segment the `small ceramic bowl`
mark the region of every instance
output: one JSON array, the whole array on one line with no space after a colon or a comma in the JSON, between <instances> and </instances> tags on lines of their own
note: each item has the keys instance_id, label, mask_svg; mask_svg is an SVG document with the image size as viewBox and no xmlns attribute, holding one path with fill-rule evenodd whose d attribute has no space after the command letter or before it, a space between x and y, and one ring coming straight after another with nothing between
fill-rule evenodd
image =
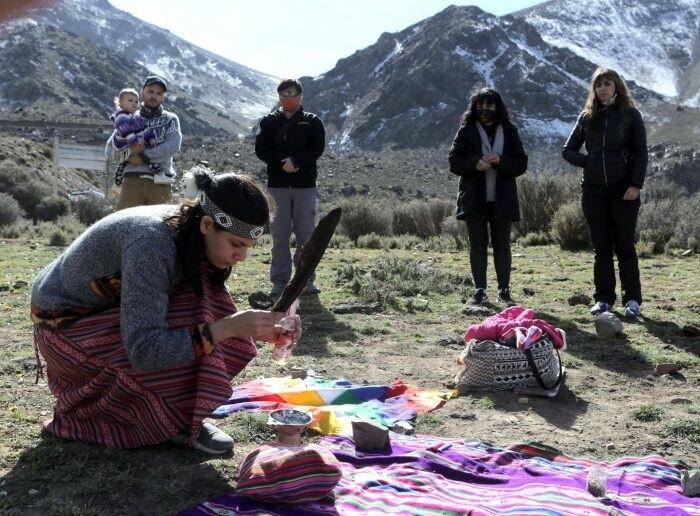
<instances>
[{"instance_id":1,"label":"small ceramic bowl","mask_svg":"<svg viewBox=\"0 0 700 516\"><path fill-rule=\"evenodd\" d=\"M311 423L312 419L311 415L306 412L294 409L281 409L270 412L268 419L267 424L277 430L279 442L286 444L299 444L301 440L301 435Z\"/></svg>"}]
</instances>

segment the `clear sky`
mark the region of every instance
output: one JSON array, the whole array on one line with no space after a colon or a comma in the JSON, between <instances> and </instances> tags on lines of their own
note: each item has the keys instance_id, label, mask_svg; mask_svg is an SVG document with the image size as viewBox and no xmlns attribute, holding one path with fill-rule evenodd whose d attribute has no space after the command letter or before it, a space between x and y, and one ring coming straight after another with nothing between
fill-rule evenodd
<instances>
[{"instance_id":1,"label":"clear sky","mask_svg":"<svg viewBox=\"0 0 700 516\"><path fill-rule=\"evenodd\" d=\"M256 70L280 77L316 76L333 68L337 60L374 43L382 32L396 32L435 14L451 4L477 6L496 15L507 14L542 2L544 0L473 0L469 2L442 0L109 0L114 6L150 23L168 29L173 33L201 47Z\"/></svg>"}]
</instances>

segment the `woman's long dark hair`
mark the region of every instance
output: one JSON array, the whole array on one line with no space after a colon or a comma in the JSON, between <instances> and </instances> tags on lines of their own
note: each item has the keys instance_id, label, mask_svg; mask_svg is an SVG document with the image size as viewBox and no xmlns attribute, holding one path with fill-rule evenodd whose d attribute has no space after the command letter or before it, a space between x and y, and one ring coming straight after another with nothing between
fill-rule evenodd
<instances>
[{"instance_id":1,"label":"woman's long dark hair","mask_svg":"<svg viewBox=\"0 0 700 516\"><path fill-rule=\"evenodd\" d=\"M468 125L475 124L479 119L477 111L477 104L481 101L485 101L496 104L496 115L493 121L497 124L509 125L512 124L509 111L499 92L490 88L484 88L477 91L471 96L468 109L463 114L461 120L462 125Z\"/></svg>"},{"instance_id":2,"label":"woman's long dark hair","mask_svg":"<svg viewBox=\"0 0 700 516\"><path fill-rule=\"evenodd\" d=\"M271 198L264 188L249 177L232 173L214 175L212 171L202 166L197 166L190 171L194 177L196 188L203 191L225 213L245 222L258 226L266 226L270 220L272 205ZM176 213L164 220L176 230L175 242L176 250L176 289L191 288L199 296L203 295L201 279L202 266L207 262L204 236L200 229L201 218L206 214L197 200L187 200L182 202ZM224 269L215 268L211 277L214 284L224 284L232 272L231 266ZM226 230L214 222L217 232Z\"/></svg>"}]
</instances>

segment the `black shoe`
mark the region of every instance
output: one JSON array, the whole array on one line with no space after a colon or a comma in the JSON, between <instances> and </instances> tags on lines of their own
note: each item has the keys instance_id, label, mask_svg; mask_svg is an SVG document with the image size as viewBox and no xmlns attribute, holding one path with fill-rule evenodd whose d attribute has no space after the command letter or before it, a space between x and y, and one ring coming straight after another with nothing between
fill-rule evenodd
<instances>
[{"instance_id":1,"label":"black shoe","mask_svg":"<svg viewBox=\"0 0 700 516\"><path fill-rule=\"evenodd\" d=\"M227 434L213 425L207 422L203 422L193 446L194 448L209 454L218 455L230 452L233 448L234 443L232 438ZM188 428L182 430L177 434L170 437L169 441L178 444L188 444L190 437L190 432Z\"/></svg>"},{"instance_id":2,"label":"black shoe","mask_svg":"<svg viewBox=\"0 0 700 516\"><path fill-rule=\"evenodd\" d=\"M498 301L507 305L508 306L514 306L516 305L515 301L511 297L509 288L504 288L499 290L498 295Z\"/></svg>"},{"instance_id":3,"label":"black shoe","mask_svg":"<svg viewBox=\"0 0 700 516\"><path fill-rule=\"evenodd\" d=\"M484 302L488 297L485 288L477 288L474 293L467 301L468 304L473 305L478 305Z\"/></svg>"}]
</instances>

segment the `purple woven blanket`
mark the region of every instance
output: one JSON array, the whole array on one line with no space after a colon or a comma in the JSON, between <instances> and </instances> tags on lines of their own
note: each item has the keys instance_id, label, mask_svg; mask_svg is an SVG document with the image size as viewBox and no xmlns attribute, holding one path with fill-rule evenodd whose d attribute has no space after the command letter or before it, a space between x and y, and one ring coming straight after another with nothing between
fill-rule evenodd
<instances>
[{"instance_id":1,"label":"purple woven blanket","mask_svg":"<svg viewBox=\"0 0 700 516\"><path fill-rule=\"evenodd\" d=\"M489 515L499 514L558 515L616 515L621 514L673 516L678 515L700 515L700 499L682 496L680 473L689 466L681 462L670 462L658 456L639 458L625 457L609 463L569 457L543 445L530 443L513 445L505 449L479 443L425 436L410 437L393 434L391 447L382 453L364 454L356 451L351 440L340 437L325 437L321 443L332 450L342 464L343 476L332 498L295 508L261 503L233 494L212 499L184 511L180 515L269 514L276 515L343 514L396 514L409 515L454 514ZM606 498L596 498L586 490L588 470L594 466L602 466L608 473Z\"/></svg>"}]
</instances>

